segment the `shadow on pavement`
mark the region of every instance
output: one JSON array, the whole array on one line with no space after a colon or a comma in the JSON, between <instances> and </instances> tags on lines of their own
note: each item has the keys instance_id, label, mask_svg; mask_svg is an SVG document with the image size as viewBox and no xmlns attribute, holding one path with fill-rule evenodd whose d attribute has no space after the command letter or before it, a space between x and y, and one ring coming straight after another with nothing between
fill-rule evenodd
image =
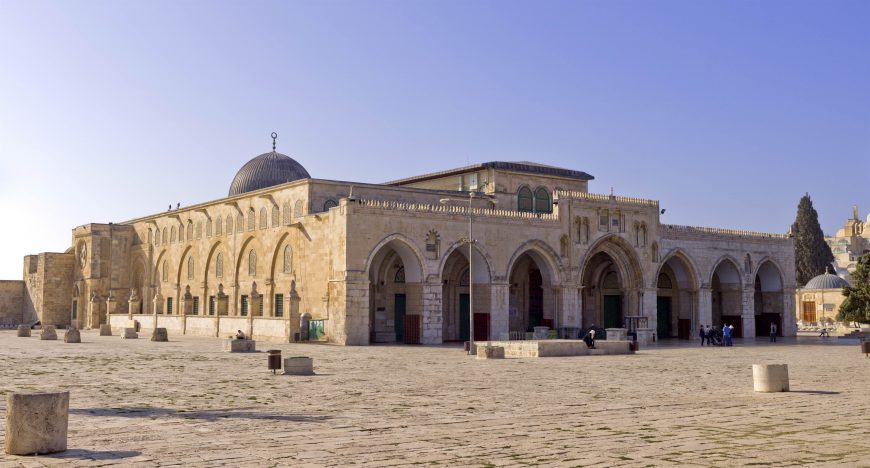
<instances>
[{"instance_id":1,"label":"shadow on pavement","mask_svg":"<svg viewBox=\"0 0 870 468\"><path fill-rule=\"evenodd\" d=\"M83 449L69 449L64 452L45 455L42 457L62 459L80 459L103 460L114 460L135 457L141 455L141 452L135 451L95 451Z\"/></svg>"},{"instance_id":2,"label":"shadow on pavement","mask_svg":"<svg viewBox=\"0 0 870 468\"><path fill-rule=\"evenodd\" d=\"M833 391L811 390L790 390L789 393L804 393L808 394L829 395L838 395L842 392Z\"/></svg>"},{"instance_id":3,"label":"shadow on pavement","mask_svg":"<svg viewBox=\"0 0 870 468\"><path fill-rule=\"evenodd\" d=\"M288 414L248 411L254 407L233 409L203 410L178 410L163 408L141 407L129 407L125 408L92 408L70 409L69 413L90 416L140 418L173 417L188 419L198 419L212 422L224 419L241 419L264 420L300 422L321 422L332 418L328 416L310 416L294 414Z\"/></svg>"}]
</instances>

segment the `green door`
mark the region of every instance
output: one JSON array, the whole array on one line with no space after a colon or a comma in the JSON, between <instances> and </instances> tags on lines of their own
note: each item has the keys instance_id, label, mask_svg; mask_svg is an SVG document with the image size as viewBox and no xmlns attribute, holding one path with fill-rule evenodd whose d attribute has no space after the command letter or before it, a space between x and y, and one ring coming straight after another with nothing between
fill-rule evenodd
<instances>
[{"instance_id":1,"label":"green door","mask_svg":"<svg viewBox=\"0 0 870 468\"><path fill-rule=\"evenodd\" d=\"M657 297L657 334L658 338L670 338L672 335L671 310L671 297Z\"/></svg>"},{"instance_id":2,"label":"green door","mask_svg":"<svg viewBox=\"0 0 870 468\"><path fill-rule=\"evenodd\" d=\"M406 310L406 298L405 294L396 294L394 301L394 322L396 341L398 343L404 342L404 321Z\"/></svg>"},{"instance_id":3,"label":"green door","mask_svg":"<svg viewBox=\"0 0 870 468\"><path fill-rule=\"evenodd\" d=\"M469 294L460 294L459 301L459 339L466 342L469 338Z\"/></svg>"},{"instance_id":4,"label":"green door","mask_svg":"<svg viewBox=\"0 0 870 468\"><path fill-rule=\"evenodd\" d=\"M603 328L621 328L623 325L621 306L621 296L615 295L604 295L603 320Z\"/></svg>"}]
</instances>

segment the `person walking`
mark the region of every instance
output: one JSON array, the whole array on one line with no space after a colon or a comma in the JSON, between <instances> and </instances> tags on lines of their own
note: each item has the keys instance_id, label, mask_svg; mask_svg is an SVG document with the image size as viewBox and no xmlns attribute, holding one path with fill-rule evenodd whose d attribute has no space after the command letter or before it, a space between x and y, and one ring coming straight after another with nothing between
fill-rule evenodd
<instances>
[{"instance_id":1,"label":"person walking","mask_svg":"<svg viewBox=\"0 0 870 468\"><path fill-rule=\"evenodd\" d=\"M725 346L730 346L732 345L731 336L731 329L730 329L728 324L725 324L722 330L723 338L725 342Z\"/></svg>"},{"instance_id":2,"label":"person walking","mask_svg":"<svg viewBox=\"0 0 870 468\"><path fill-rule=\"evenodd\" d=\"M777 327L776 323L772 322L770 326L770 342L776 342L777 331Z\"/></svg>"},{"instance_id":3,"label":"person walking","mask_svg":"<svg viewBox=\"0 0 870 468\"><path fill-rule=\"evenodd\" d=\"M700 326L699 335L701 343L701 346L704 346L705 342L705 341L707 338L705 332L704 326L702 325Z\"/></svg>"}]
</instances>

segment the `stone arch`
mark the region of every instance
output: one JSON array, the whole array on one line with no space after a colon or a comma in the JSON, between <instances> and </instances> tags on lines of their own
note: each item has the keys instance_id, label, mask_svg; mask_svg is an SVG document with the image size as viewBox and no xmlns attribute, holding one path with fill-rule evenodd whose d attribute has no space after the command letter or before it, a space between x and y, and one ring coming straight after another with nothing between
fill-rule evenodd
<instances>
[{"instance_id":1,"label":"stone arch","mask_svg":"<svg viewBox=\"0 0 870 468\"><path fill-rule=\"evenodd\" d=\"M580 263L579 279L581 283L583 327L627 328L634 329L633 317L641 317L642 313L642 296L645 285L643 268L636 250L628 241L616 234L607 234L595 241L584 255ZM647 315L651 327L656 318Z\"/></svg>"},{"instance_id":2,"label":"stone arch","mask_svg":"<svg viewBox=\"0 0 870 468\"><path fill-rule=\"evenodd\" d=\"M537 326L556 327L559 319L557 290L561 285L561 265L558 253L546 243L536 238L522 244L515 250L508 263L505 277L508 283L508 331L515 334L523 335Z\"/></svg>"},{"instance_id":3,"label":"stone arch","mask_svg":"<svg viewBox=\"0 0 870 468\"><path fill-rule=\"evenodd\" d=\"M697 267L691 257L681 249L677 248L670 251L667 255L663 257L656 271L652 286L656 288L657 301L656 305L657 315L656 319L657 337L662 338L677 337L681 339L690 339L697 335L695 330L700 323L699 316L699 294L700 280ZM664 288L660 281L665 274L670 282L670 287Z\"/></svg>"},{"instance_id":4,"label":"stone arch","mask_svg":"<svg viewBox=\"0 0 870 468\"><path fill-rule=\"evenodd\" d=\"M742 318L743 310L743 298L744 278L741 267L742 263L732 256L727 254L720 257L713 265L708 277L711 293L711 325L715 328L720 328L726 325L734 326L733 336L742 337L743 322Z\"/></svg>"},{"instance_id":5,"label":"stone arch","mask_svg":"<svg viewBox=\"0 0 870 468\"><path fill-rule=\"evenodd\" d=\"M718 268L727 262L732 267L736 273L741 286L743 282L742 276L740 273L741 270L739 266L741 263L735 258L728 254L726 254L719 257L712 265L712 267L707 276L708 283L712 283L713 277L716 272ZM729 280L731 279L730 272L729 274Z\"/></svg>"},{"instance_id":6,"label":"stone arch","mask_svg":"<svg viewBox=\"0 0 870 468\"><path fill-rule=\"evenodd\" d=\"M193 248L189 245L184 248L184 249L179 257L176 274L176 281L175 285L179 285L182 284L183 277L183 273L185 272L186 261L188 256L192 249Z\"/></svg>"},{"instance_id":7,"label":"stone arch","mask_svg":"<svg viewBox=\"0 0 870 468\"><path fill-rule=\"evenodd\" d=\"M473 282L490 283L495 274L492 256L480 244L475 243L472 250L474 258L474 277ZM458 252L468 261L468 252L467 243L460 241L456 241L449 246L441 257L438 267L438 273L441 277L447 261L451 254ZM479 267L484 264L485 270Z\"/></svg>"},{"instance_id":8,"label":"stone arch","mask_svg":"<svg viewBox=\"0 0 870 468\"><path fill-rule=\"evenodd\" d=\"M558 253L544 241L537 239L532 239L523 243L516 249L508 261L504 277L509 278L512 270L518 260L522 255L527 254L531 255L540 264L547 267L546 272L551 283L556 284L561 283L561 264Z\"/></svg>"},{"instance_id":9,"label":"stone arch","mask_svg":"<svg viewBox=\"0 0 870 468\"><path fill-rule=\"evenodd\" d=\"M218 255L223 253L223 243L220 241L214 241L210 247L206 256L206 260L203 266L203 283L207 288L208 284L209 276L215 267L215 263Z\"/></svg>"},{"instance_id":10,"label":"stone arch","mask_svg":"<svg viewBox=\"0 0 870 468\"><path fill-rule=\"evenodd\" d=\"M631 274L626 276L626 280L630 282L626 287L637 288L641 288L645 284L643 270L637 253L630 243L615 233L610 233L599 238L592 243L581 260L580 277L582 281L586 268L590 259L600 251L604 251L616 259L620 267Z\"/></svg>"},{"instance_id":11,"label":"stone arch","mask_svg":"<svg viewBox=\"0 0 870 468\"><path fill-rule=\"evenodd\" d=\"M157 256L153 268L151 278L152 284L159 289L161 280L163 261L166 260L167 250L163 249Z\"/></svg>"},{"instance_id":12,"label":"stone arch","mask_svg":"<svg viewBox=\"0 0 870 468\"><path fill-rule=\"evenodd\" d=\"M402 234L395 233L385 237L372 249L366 261L366 273L369 280L369 305L368 324L370 341L379 342L415 342L416 336L422 336L422 329L424 273L424 256L414 243ZM400 270L404 271L404 275L398 275Z\"/></svg>"},{"instance_id":13,"label":"stone arch","mask_svg":"<svg viewBox=\"0 0 870 468\"><path fill-rule=\"evenodd\" d=\"M754 289L753 294L753 305L755 324L755 336L771 336L775 330L775 336L783 336L787 310L784 291L784 278L783 271L779 264L771 257L766 257L760 260L753 274L752 279Z\"/></svg>"}]
</instances>

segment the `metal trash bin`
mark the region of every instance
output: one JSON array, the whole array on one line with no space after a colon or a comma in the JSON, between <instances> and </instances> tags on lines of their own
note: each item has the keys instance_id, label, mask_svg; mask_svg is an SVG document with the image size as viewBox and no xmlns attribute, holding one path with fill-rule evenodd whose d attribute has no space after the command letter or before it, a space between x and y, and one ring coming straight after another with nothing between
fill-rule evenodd
<instances>
[{"instance_id":1,"label":"metal trash bin","mask_svg":"<svg viewBox=\"0 0 870 468\"><path fill-rule=\"evenodd\" d=\"M869 359L870 357L870 341L863 341L861 344L861 352L865 354Z\"/></svg>"},{"instance_id":2,"label":"metal trash bin","mask_svg":"<svg viewBox=\"0 0 870 468\"><path fill-rule=\"evenodd\" d=\"M276 371L281 369L282 365L281 351L272 349L267 351L268 355L268 369L272 371L274 376L275 373L276 375Z\"/></svg>"}]
</instances>

